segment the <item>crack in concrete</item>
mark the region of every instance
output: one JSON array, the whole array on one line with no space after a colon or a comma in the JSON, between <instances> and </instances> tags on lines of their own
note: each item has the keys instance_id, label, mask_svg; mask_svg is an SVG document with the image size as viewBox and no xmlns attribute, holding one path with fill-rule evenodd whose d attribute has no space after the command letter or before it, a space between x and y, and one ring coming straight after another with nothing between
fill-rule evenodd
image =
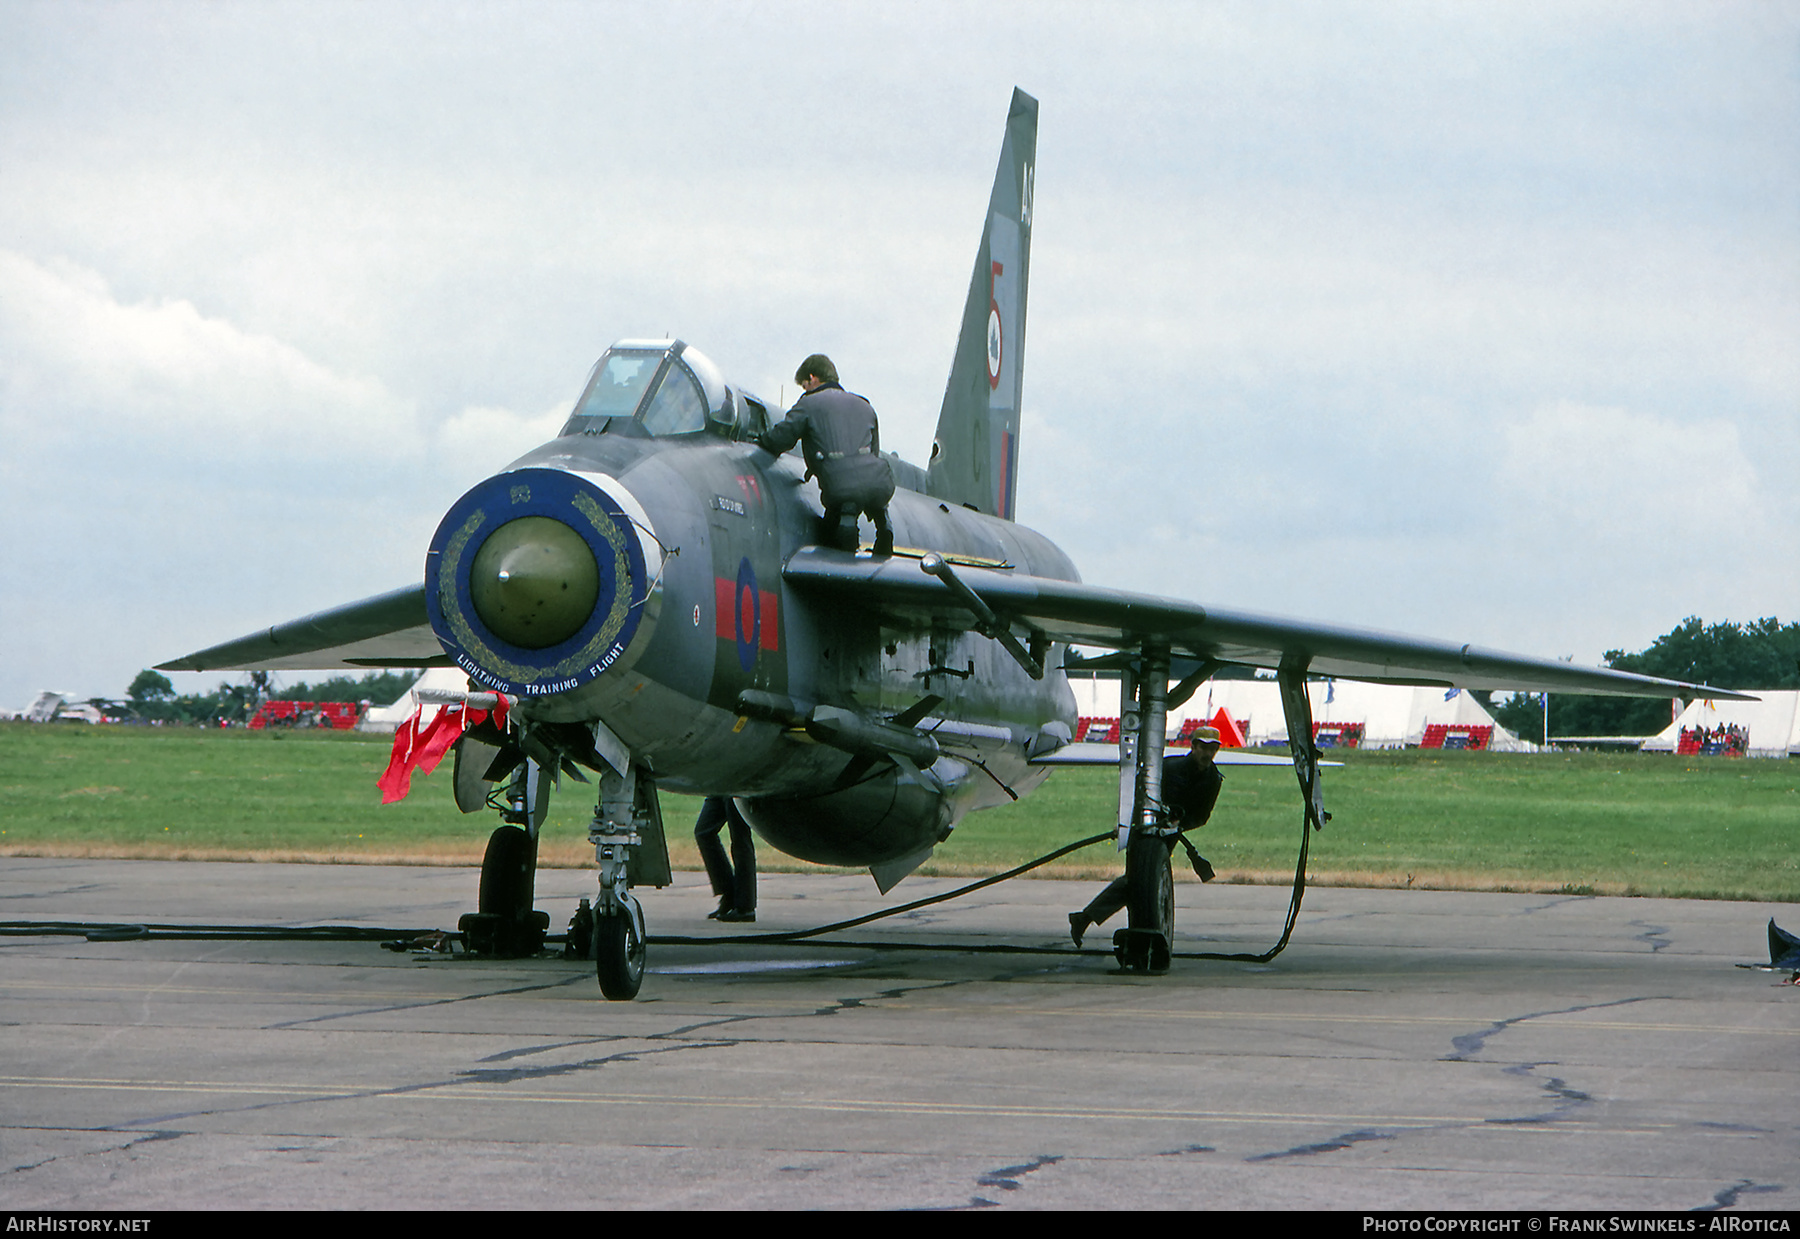
<instances>
[{"instance_id":1,"label":"crack in concrete","mask_svg":"<svg viewBox=\"0 0 1800 1239\"><path fill-rule=\"evenodd\" d=\"M1603 1003L1585 1004L1568 1008L1530 1013L1494 1022L1479 1032L1461 1035L1451 1038L1455 1053L1437 1060L1447 1062L1470 1062L1470 1056L1482 1052L1487 1039L1526 1021L1552 1016L1571 1014L1631 1004L1651 1000L1649 995Z\"/></svg>"},{"instance_id":2,"label":"crack in concrete","mask_svg":"<svg viewBox=\"0 0 1800 1239\"><path fill-rule=\"evenodd\" d=\"M1214 1146L1196 1145L1189 1145L1182 1148L1159 1152L1154 1156L1163 1157L1176 1157L1199 1153L1210 1153L1218 1151Z\"/></svg>"},{"instance_id":3,"label":"crack in concrete","mask_svg":"<svg viewBox=\"0 0 1800 1239\"><path fill-rule=\"evenodd\" d=\"M1568 903L1579 903L1592 902L1595 896L1589 895L1569 895L1563 897L1552 899L1545 903L1527 906L1514 910L1510 915L1527 915L1552 909Z\"/></svg>"},{"instance_id":4,"label":"crack in concrete","mask_svg":"<svg viewBox=\"0 0 1800 1239\"><path fill-rule=\"evenodd\" d=\"M89 882L53 889L39 888L29 891L0 894L0 901L40 900L71 895L91 894L106 889L102 884Z\"/></svg>"},{"instance_id":5,"label":"crack in concrete","mask_svg":"<svg viewBox=\"0 0 1800 1239\"><path fill-rule=\"evenodd\" d=\"M577 974L558 981L462 995L454 997L415 1002L405 1002L376 1007L362 1008L279 1022L261 1026L266 1030L291 1028L365 1015L373 1015L427 1008L566 987L586 981L586 974Z\"/></svg>"},{"instance_id":6,"label":"crack in concrete","mask_svg":"<svg viewBox=\"0 0 1800 1239\"><path fill-rule=\"evenodd\" d=\"M479 1063L505 1062L517 1058L569 1048L600 1043L615 1038L609 1037L591 1037L556 1043L537 1045L504 1051L478 1059Z\"/></svg>"},{"instance_id":7,"label":"crack in concrete","mask_svg":"<svg viewBox=\"0 0 1800 1239\"><path fill-rule=\"evenodd\" d=\"M641 1056L692 1050L726 1049L743 1043L737 1039L681 1040L693 1032L759 1020L828 1016L864 1007L866 1003L902 997L914 992L963 985L962 981L897 986L866 997L843 998L809 1012L737 1014L637 1036L620 1035L525 1047L484 1057L477 1062L494 1063L568 1047L631 1040L658 1044L574 1062L531 1067L465 1069L452 1078L325 1096L290 1098L238 1106L167 1114L101 1128L110 1131L130 1130L146 1123L160 1123L227 1113L242 1114L297 1105L400 1096L468 1083L501 1084L546 1079L640 1061ZM351 1015L415 1009L545 990L585 981L580 975L559 981L380 1008L371 1008L268 1025L270 1029L290 1028Z\"/></svg>"},{"instance_id":8,"label":"crack in concrete","mask_svg":"<svg viewBox=\"0 0 1800 1239\"><path fill-rule=\"evenodd\" d=\"M1711 1204L1694 1208L1694 1212L1708 1212L1736 1207L1740 1195L1776 1192L1783 1190L1785 1185L1773 1184L1757 1184L1750 1180L1740 1180L1735 1184L1716 1193Z\"/></svg>"},{"instance_id":9,"label":"crack in concrete","mask_svg":"<svg viewBox=\"0 0 1800 1239\"><path fill-rule=\"evenodd\" d=\"M1484 1123L1496 1125L1529 1124L1560 1121L1568 1116L1569 1112L1594 1100L1590 1094L1568 1087L1565 1081L1558 1076L1537 1082L1557 1103L1551 1111L1535 1115L1485 1119ZM1541 1067L1555 1065L1548 1063L1522 1063L1505 1068L1503 1074L1529 1078Z\"/></svg>"},{"instance_id":10,"label":"crack in concrete","mask_svg":"<svg viewBox=\"0 0 1800 1239\"><path fill-rule=\"evenodd\" d=\"M83 1150L68 1154L54 1154L34 1163L11 1167L6 1173L15 1174L34 1170L71 1157L82 1158L121 1153L142 1145L181 1138L196 1133L180 1130L151 1130L116 1146L102 1149ZM117 1129L109 1128L78 1128L69 1130L112 1133Z\"/></svg>"},{"instance_id":11,"label":"crack in concrete","mask_svg":"<svg viewBox=\"0 0 1800 1239\"><path fill-rule=\"evenodd\" d=\"M1644 941L1650 946L1652 954L1658 953L1673 944L1666 938L1669 931L1668 926L1650 924L1643 921L1630 921L1628 927L1643 929L1643 932L1633 936L1637 940Z\"/></svg>"},{"instance_id":12,"label":"crack in concrete","mask_svg":"<svg viewBox=\"0 0 1800 1239\"><path fill-rule=\"evenodd\" d=\"M1326 1141L1290 1148L1286 1150L1254 1155L1243 1159L1248 1163L1254 1163L1275 1160L1289 1157L1306 1156L1341 1150L1362 1142L1392 1140L1397 1133L1363 1129L1338 1136Z\"/></svg>"},{"instance_id":13,"label":"crack in concrete","mask_svg":"<svg viewBox=\"0 0 1800 1239\"><path fill-rule=\"evenodd\" d=\"M1564 1121L1578 1108L1593 1102L1592 1095L1572 1087L1561 1077L1536 1078L1536 1074L1540 1069L1558 1064L1540 1061L1516 1063L1502 1068L1505 1075L1534 1079L1554 1103L1549 1111L1523 1116L1489 1118L1481 1121L1490 1125L1521 1125ZM1495 1022L1480 1032L1453 1037L1452 1043L1456 1052L1438 1060L1446 1062L1472 1062L1472 1056L1484 1052L1487 1039L1529 1020L1627 1005L1650 1000L1655 996L1639 996L1602 1003L1584 1004L1564 1009L1532 1013Z\"/></svg>"},{"instance_id":14,"label":"crack in concrete","mask_svg":"<svg viewBox=\"0 0 1800 1239\"><path fill-rule=\"evenodd\" d=\"M977 1181L978 1186L998 1187L1005 1191L1015 1191L1020 1189L1020 1179L1042 1168L1059 1163L1063 1158L1059 1155L1040 1155L1029 1163L1001 1168L982 1174Z\"/></svg>"},{"instance_id":15,"label":"crack in concrete","mask_svg":"<svg viewBox=\"0 0 1800 1239\"><path fill-rule=\"evenodd\" d=\"M732 1041L684 1042L641 1051L631 1050L577 1062L538 1067L522 1067L506 1069L471 1069L458 1073L464 1079L482 1083L510 1083L522 1080L538 1080L600 1068L617 1063L633 1063L639 1061L638 1054L658 1054L680 1049L725 1048L739 1043Z\"/></svg>"},{"instance_id":16,"label":"crack in concrete","mask_svg":"<svg viewBox=\"0 0 1800 1239\"><path fill-rule=\"evenodd\" d=\"M509 1082L513 1079L534 1078L588 1068L601 1068L614 1063L636 1062L640 1056L679 1052L692 1049L711 1049L734 1043L682 1042L669 1045L626 1051L562 1068L519 1069L515 1072L463 1072L458 1077L320 1096L295 1097L231 1107L219 1107L176 1113L111 1125L98 1129L105 1131L130 1131L142 1125L229 1114L245 1114L307 1104L329 1104L386 1097L399 1097L477 1082Z\"/></svg>"},{"instance_id":17,"label":"crack in concrete","mask_svg":"<svg viewBox=\"0 0 1800 1239\"><path fill-rule=\"evenodd\" d=\"M846 1011L862 1009L867 1003L904 997L912 993L962 986L969 983L964 981L945 981L926 984L900 986L880 991L866 998L843 998L835 1000L831 1005L817 1008L808 1014L812 1016L832 1016ZM759 1015L749 1016L729 1017L734 1020L781 1018L794 1018L790 1015Z\"/></svg>"}]
</instances>

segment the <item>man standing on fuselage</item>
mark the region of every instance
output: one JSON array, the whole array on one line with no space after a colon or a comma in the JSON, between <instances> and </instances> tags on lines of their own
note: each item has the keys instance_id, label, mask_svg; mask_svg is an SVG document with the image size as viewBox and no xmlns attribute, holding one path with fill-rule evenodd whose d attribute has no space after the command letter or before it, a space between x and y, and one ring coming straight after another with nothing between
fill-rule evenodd
<instances>
[{"instance_id":1,"label":"man standing on fuselage","mask_svg":"<svg viewBox=\"0 0 1800 1239\"><path fill-rule=\"evenodd\" d=\"M891 465L880 453L878 417L867 399L843 390L833 363L823 354L814 354L801 363L795 379L805 391L781 423L760 437L759 444L777 456L801 442L809 476L818 477L824 511L826 544L851 552L858 549L857 517L864 512L871 517L877 531L873 548L875 555L890 555L894 544L887 507L895 489Z\"/></svg>"},{"instance_id":2,"label":"man standing on fuselage","mask_svg":"<svg viewBox=\"0 0 1800 1239\"><path fill-rule=\"evenodd\" d=\"M1162 802L1170 822L1182 833L1178 836L1187 848L1196 873L1204 883L1214 876L1212 868L1185 837L1185 832L1203 826L1210 817L1222 786L1222 776L1214 762L1222 744L1218 729L1203 725L1192 734L1190 755L1164 758L1162 774ZM1113 881L1083 910L1069 914L1071 936L1076 946L1081 947L1086 930L1101 923L1125 906L1128 898L1128 879L1123 875Z\"/></svg>"}]
</instances>

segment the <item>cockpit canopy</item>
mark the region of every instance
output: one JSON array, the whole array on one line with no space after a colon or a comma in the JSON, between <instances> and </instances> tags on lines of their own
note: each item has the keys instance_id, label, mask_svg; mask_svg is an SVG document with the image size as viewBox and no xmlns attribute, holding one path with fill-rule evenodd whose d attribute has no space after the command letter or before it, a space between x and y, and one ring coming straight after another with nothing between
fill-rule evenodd
<instances>
[{"instance_id":1,"label":"cockpit canopy","mask_svg":"<svg viewBox=\"0 0 1800 1239\"><path fill-rule=\"evenodd\" d=\"M727 386L715 364L681 340L622 340L612 345L595 365L582 394L561 434L621 433L665 437L707 433L726 438L750 438L767 428L768 415L764 402Z\"/></svg>"}]
</instances>

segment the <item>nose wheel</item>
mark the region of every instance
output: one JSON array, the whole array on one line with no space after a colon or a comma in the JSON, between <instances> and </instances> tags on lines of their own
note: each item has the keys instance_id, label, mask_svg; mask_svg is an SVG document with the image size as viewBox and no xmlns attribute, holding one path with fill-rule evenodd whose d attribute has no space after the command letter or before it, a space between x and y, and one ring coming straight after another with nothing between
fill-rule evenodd
<instances>
[{"instance_id":1,"label":"nose wheel","mask_svg":"<svg viewBox=\"0 0 1800 1239\"><path fill-rule=\"evenodd\" d=\"M642 914L635 898L626 896L627 907L613 915L597 915L594 919L594 955L599 986L604 997L614 1001L632 1000L639 994L645 969L646 951Z\"/></svg>"},{"instance_id":2,"label":"nose wheel","mask_svg":"<svg viewBox=\"0 0 1800 1239\"><path fill-rule=\"evenodd\" d=\"M593 908L593 953L600 990L608 1000L630 1000L638 995L646 968L646 932L642 907L630 889L641 880L659 886L668 884L667 855L653 781L636 767L622 761L624 774L613 768L602 772L596 815L590 825L589 839L595 846L600 891ZM646 843L655 851L646 856Z\"/></svg>"}]
</instances>

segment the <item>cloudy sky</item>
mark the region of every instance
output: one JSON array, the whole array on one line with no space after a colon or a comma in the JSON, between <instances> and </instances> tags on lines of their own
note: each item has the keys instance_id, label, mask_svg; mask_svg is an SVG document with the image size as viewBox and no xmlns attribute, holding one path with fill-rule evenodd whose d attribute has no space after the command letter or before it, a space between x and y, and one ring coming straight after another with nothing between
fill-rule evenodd
<instances>
[{"instance_id":1,"label":"cloudy sky","mask_svg":"<svg viewBox=\"0 0 1800 1239\"><path fill-rule=\"evenodd\" d=\"M1607 647L1640 648L1684 618L1800 617L1800 4L1086 3L176 3L0 0L0 706L22 707L39 688L120 695L138 669L269 623L419 580L430 531L456 495L554 430L599 351L619 336L680 334L739 382L774 399L804 354L823 349L884 415L884 442L922 461L935 420L1012 86L1039 96L1041 113L1019 515L1066 547L1093 582L1596 662Z\"/></svg>"}]
</instances>

